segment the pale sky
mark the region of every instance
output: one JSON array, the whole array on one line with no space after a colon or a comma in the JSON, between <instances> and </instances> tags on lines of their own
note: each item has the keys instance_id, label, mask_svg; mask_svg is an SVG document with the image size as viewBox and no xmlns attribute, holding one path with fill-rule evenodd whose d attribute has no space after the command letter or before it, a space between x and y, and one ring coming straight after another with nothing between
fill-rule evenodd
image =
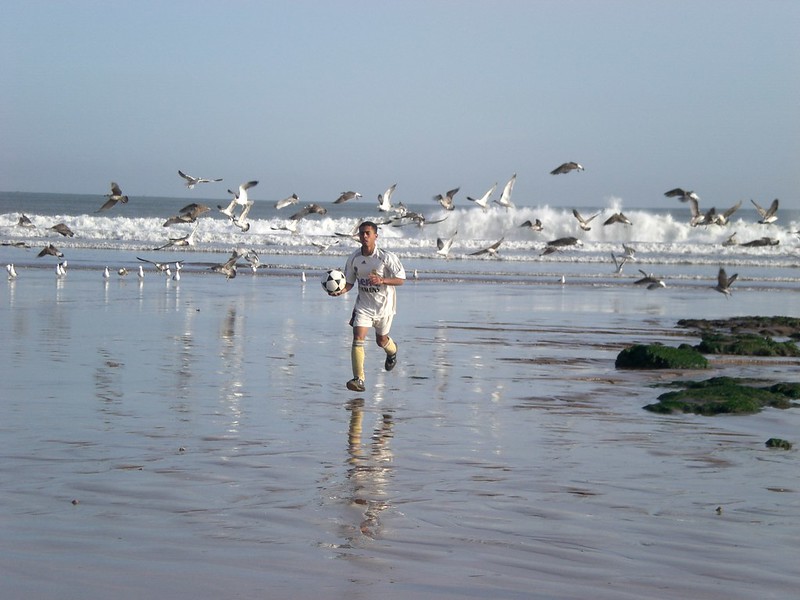
<instances>
[{"instance_id":1,"label":"pale sky","mask_svg":"<svg viewBox=\"0 0 800 600\"><path fill-rule=\"evenodd\" d=\"M128 195L228 198L225 189L254 178L260 182L250 196L270 201L297 193L304 202L331 202L344 190L359 191L368 202L396 182L395 202L419 203L459 185L458 206L518 174L513 200L519 206L603 205L613 196L629 207L668 206L662 192L677 186L696 191L705 205L723 208L748 197L765 204L777 196L786 208L797 208L800 200L800 1L685 0L654 2L641 0L465 1L459 0L167 1L3 0L0 27L0 190L103 194L114 179ZM223 183L187 191L177 175L177 168L196 176L225 178ZM585 172L554 176L548 172L567 160L582 163Z\"/></svg>"}]
</instances>

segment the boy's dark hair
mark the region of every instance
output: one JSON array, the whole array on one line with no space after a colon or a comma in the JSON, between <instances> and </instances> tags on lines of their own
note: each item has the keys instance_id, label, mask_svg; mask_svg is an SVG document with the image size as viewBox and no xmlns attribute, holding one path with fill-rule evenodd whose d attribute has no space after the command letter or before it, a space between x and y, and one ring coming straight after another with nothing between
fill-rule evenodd
<instances>
[{"instance_id":1,"label":"boy's dark hair","mask_svg":"<svg viewBox=\"0 0 800 600\"><path fill-rule=\"evenodd\" d=\"M366 226L372 228L377 235L378 231L378 225L371 221L363 221L359 226L359 230L361 230L361 228Z\"/></svg>"}]
</instances>

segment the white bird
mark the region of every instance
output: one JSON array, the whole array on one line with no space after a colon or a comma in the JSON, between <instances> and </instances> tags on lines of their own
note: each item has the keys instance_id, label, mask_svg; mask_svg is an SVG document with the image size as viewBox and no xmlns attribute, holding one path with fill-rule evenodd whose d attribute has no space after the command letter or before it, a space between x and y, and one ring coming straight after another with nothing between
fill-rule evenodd
<instances>
[{"instance_id":1,"label":"white bird","mask_svg":"<svg viewBox=\"0 0 800 600\"><path fill-rule=\"evenodd\" d=\"M590 231L591 229L590 225L589 225L591 221L597 217L601 213L597 213L588 218L583 218L576 208L572 210L574 217L578 220L580 228L585 231Z\"/></svg>"},{"instance_id":2,"label":"white bird","mask_svg":"<svg viewBox=\"0 0 800 600\"><path fill-rule=\"evenodd\" d=\"M66 270L67 262L65 261L61 261L63 262L59 262L56 266L56 274L57 278L62 278L67 275L66 274Z\"/></svg>"},{"instance_id":3,"label":"white bird","mask_svg":"<svg viewBox=\"0 0 800 600\"><path fill-rule=\"evenodd\" d=\"M562 274L559 280L560 284L564 285L566 282L565 276Z\"/></svg>"},{"instance_id":4,"label":"white bird","mask_svg":"<svg viewBox=\"0 0 800 600\"><path fill-rule=\"evenodd\" d=\"M636 250L632 247L627 245L623 242L622 244L624 253L624 259L631 261L635 261L635 254Z\"/></svg>"},{"instance_id":5,"label":"white bird","mask_svg":"<svg viewBox=\"0 0 800 600\"><path fill-rule=\"evenodd\" d=\"M447 191L445 195L439 194L433 197L433 200L439 202L441 206L447 210L454 210L454 197L460 188L458 187Z\"/></svg>"},{"instance_id":6,"label":"white bird","mask_svg":"<svg viewBox=\"0 0 800 600\"><path fill-rule=\"evenodd\" d=\"M505 186L503 190L499 199L494 201L501 206L508 208L513 208L514 206L513 202L511 201L511 197L516 179L516 174L513 174L512 176Z\"/></svg>"},{"instance_id":7,"label":"white bird","mask_svg":"<svg viewBox=\"0 0 800 600\"><path fill-rule=\"evenodd\" d=\"M773 223L778 220L776 213L779 206L779 200L775 198L769 208L765 210L757 203L751 199L751 204L752 202L761 217L761 218L758 222L761 224L768 224Z\"/></svg>"},{"instance_id":8,"label":"white bird","mask_svg":"<svg viewBox=\"0 0 800 600\"><path fill-rule=\"evenodd\" d=\"M7 264L6 267L8 275L8 279L11 280L17 278L17 273L13 264Z\"/></svg>"},{"instance_id":9,"label":"white bird","mask_svg":"<svg viewBox=\"0 0 800 600\"><path fill-rule=\"evenodd\" d=\"M393 184L382 194L378 194L378 203L377 207L379 211L386 212L390 212L393 210L391 202L391 198L393 194L397 184Z\"/></svg>"},{"instance_id":10,"label":"white bird","mask_svg":"<svg viewBox=\"0 0 800 600\"><path fill-rule=\"evenodd\" d=\"M693 227L700 225L707 225L712 223L714 218L715 218L716 212L713 208L705 214L700 213L698 199L689 196L688 200L690 209L691 217L689 224Z\"/></svg>"},{"instance_id":11,"label":"white bird","mask_svg":"<svg viewBox=\"0 0 800 600\"><path fill-rule=\"evenodd\" d=\"M565 174L570 172L574 170L579 172L584 170L583 166L576 162L568 162L562 164L549 173L553 175L561 174Z\"/></svg>"},{"instance_id":12,"label":"white bird","mask_svg":"<svg viewBox=\"0 0 800 600\"><path fill-rule=\"evenodd\" d=\"M205 183L218 182L223 180L221 178L211 179L199 177L195 177L188 175L184 173L180 170L178 170L179 176L186 180L186 185L188 189L193 189L196 184Z\"/></svg>"},{"instance_id":13,"label":"white bird","mask_svg":"<svg viewBox=\"0 0 800 600\"><path fill-rule=\"evenodd\" d=\"M103 278L107 280L110 278L110 272L108 267L107 265L104 269L103 274Z\"/></svg>"},{"instance_id":14,"label":"white bird","mask_svg":"<svg viewBox=\"0 0 800 600\"><path fill-rule=\"evenodd\" d=\"M241 206L243 210L247 207L249 202L248 195L248 190L258 184L258 181L254 180L241 184L238 189L238 192L234 192L230 190L227 191L233 195L233 199L228 206L224 208L220 205L217 206L220 211L231 219L234 219L234 212L236 205Z\"/></svg>"},{"instance_id":15,"label":"white bird","mask_svg":"<svg viewBox=\"0 0 800 600\"><path fill-rule=\"evenodd\" d=\"M124 277L128 275L128 269L124 267L120 267L118 270L118 273L119 277Z\"/></svg>"},{"instance_id":16,"label":"white bird","mask_svg":"<svg viewBox=\"0 0 800 600\"><path fill-rule=\"evenodd\" d=\"M497 186L497 182L481 197L476 199L468 196L467 199L473 202L479 206L485 211L488 209L489 201L490 197L494 192Z\"/></svg>"},{"instance_id":17,"label":"white bird","mask_svg":"<svg viewBox=\"0 0 800 600\"><path fill-rule=\"evenodd\" d=\"M310 243L318 249L320 253L325 252L329 248L334 245L339 244L339 240L334 240L329 243L325 243L312 240Z\"/></svg>"},{"instance_id":18,"label":"white bird","mask_svg":"<svg viewBox=\"0 0 800 600\"><path fill-rule=\"evenodd\" d=\"M301 274L301 281L302 283L306 283L307 280L305 271L302 271Z\"/></svg>"},{"instance_id":19,"label":"white bird","mask_svg":"<svg viewBox=\"0 0 800 600\"><path fill-rule=\"evenodd\" d=\"M141 258L137 256L137 260L151 264L161 273L166 273L169 269L169 264L165 263L156 262ZM178 262L183 262L182 260Z\"/></svg>"},{"instance_id":20,"label":"white bird","mask_svg":"<svg viewBox=\"0 0 800 600\"><path fill-rule=\"evenodd\" d=\"M731 216L741 207L742 201L740 200L739 202L722 213L720 214L716 214L714 219L714 223L718 225L723 226L727 225Z\"/></svg>"},{"instance_id":21,"label":"white bird","mask_svg":"<svg viewBox=\"0 0 800 600\"><path fill-rule=\"evenodd\" d=\"M144 278L144 271L142 266L140 264L138 267L138 276L140 280Z\"/></svg>"},{"instance_id":22,"label":"white bird","mask_svg":"<svg viewBox=\"0 0 800 600\"><path fill-rule=\"evenodd\" d=\"M288 206L299 203L300 197L295 193L288 197L278 201L275 204L275 209L279 210Z\"/></svg>"},{"instance_id":23,"label":"white bird","mask_svg":"<svg viewBox=\"0 0 800 600\"><path fill-rule=\"evenodd\" d=\"M175 272L171 278L175 281L180 281L181 277L182 264L180 262L176 262L175 265Z\"/></svg>"},{"instance_id":24,"label":"white bird","mask_svg":"<svg viewBox=\"0 0 800 600\"><path fill-rule=\"evenodd\" d=\"M437 237L437 254L446 258L449 258L449 254L453 243L457 233L457 229L449 238L445 240Z\"/></svg>"},{"instance_id":25,"label":"white bird","mask_svg":"<svg viewBox=\"0 0 800 600\"><path fill-rule=\"evenodd\" d=\"M738 273L728 277L724 268L721 266L718 272L717 284L714 288L717 292L723 293L726 297L730 297L731 293L731 289L730 288L736 280L738 276Z\"/></svg>"},{"instance_id":26,"label":"white bird","mask_svg":"<svg viewBox=\"0 0 800 600\"><path fill-rule=\"evenodd\" d=\"M156 250L160 250L169 247L173 246L177 247L190 246L194 245L194 241L196 232L199 224L195 224L193 228L190 233L184 236L176 238L171 238L163 245L153 249Z\"/></svg>"},{"instance_id":27,"label":"white bird","mask_svg":"<svg viewBox=\"0 0 800 600\"><path fill-rule=\"evenodd\" d=\"M611 256L613 261L615 265L615 273L620 274L624 266L628 259L624 256L619 258L619 261L614 253L615 252L611 252Z\"/></svg>"}]
</instances>

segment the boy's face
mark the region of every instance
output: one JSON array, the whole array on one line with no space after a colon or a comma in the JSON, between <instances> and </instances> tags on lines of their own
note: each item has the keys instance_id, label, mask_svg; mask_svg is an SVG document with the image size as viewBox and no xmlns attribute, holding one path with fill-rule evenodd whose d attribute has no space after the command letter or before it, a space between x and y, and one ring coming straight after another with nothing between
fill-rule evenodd
<instances>
[{"instance_id":1,"label":"boy's face","mask_svg":"<svg viewBox=\"0 0 800 600\"><path fill-rule=\"evenodd\" d=\"M359 240L363 246L371 247L374 245L377 238L377 233L369 226L359 227Z\"/></svg>"}]
</instances>

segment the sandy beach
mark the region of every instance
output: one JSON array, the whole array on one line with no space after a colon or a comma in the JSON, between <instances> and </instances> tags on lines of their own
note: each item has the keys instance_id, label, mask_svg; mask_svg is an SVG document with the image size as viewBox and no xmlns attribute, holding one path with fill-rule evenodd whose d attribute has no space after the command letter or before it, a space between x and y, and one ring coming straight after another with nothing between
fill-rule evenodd
<instances>
[{"instance_id":1,"label":"sandy beach","mask_svg":"<svg viewBox=\"0 0 800 600\"><path fill-rule=\"evenodd\" d=\"M348 393L350 331L346 324L354 297L328 298L311 272L305 285L295 274L224 277L189 273L178 283L155 276L102 279L96 270L74 271L57 283L51 271L28 269L2 289L2 460L0 464L0 563L4 598L76 599L193 598L368 598L739 599L792 597L800 585L795 553L800 532L800 498L797 478L798 408L737 417L659 416L641 409L664 390L652 385L682 377L702 379L721 374L798 381L797 359L712 360L713 368L703 373L619 372L613 366L618 351L635 342L697 343L691 333L675 327L677 319L757 315L797 315L796 291L735 291L731 299L709 291L610 287L429 282L422 277L401 287L394 331L401 357L393 373L382 372L382 353L372 344L367 351L367 392ZM763 445L770 436L791 440L796 449L778 452Z\"/></svg>"}]
</instances>

